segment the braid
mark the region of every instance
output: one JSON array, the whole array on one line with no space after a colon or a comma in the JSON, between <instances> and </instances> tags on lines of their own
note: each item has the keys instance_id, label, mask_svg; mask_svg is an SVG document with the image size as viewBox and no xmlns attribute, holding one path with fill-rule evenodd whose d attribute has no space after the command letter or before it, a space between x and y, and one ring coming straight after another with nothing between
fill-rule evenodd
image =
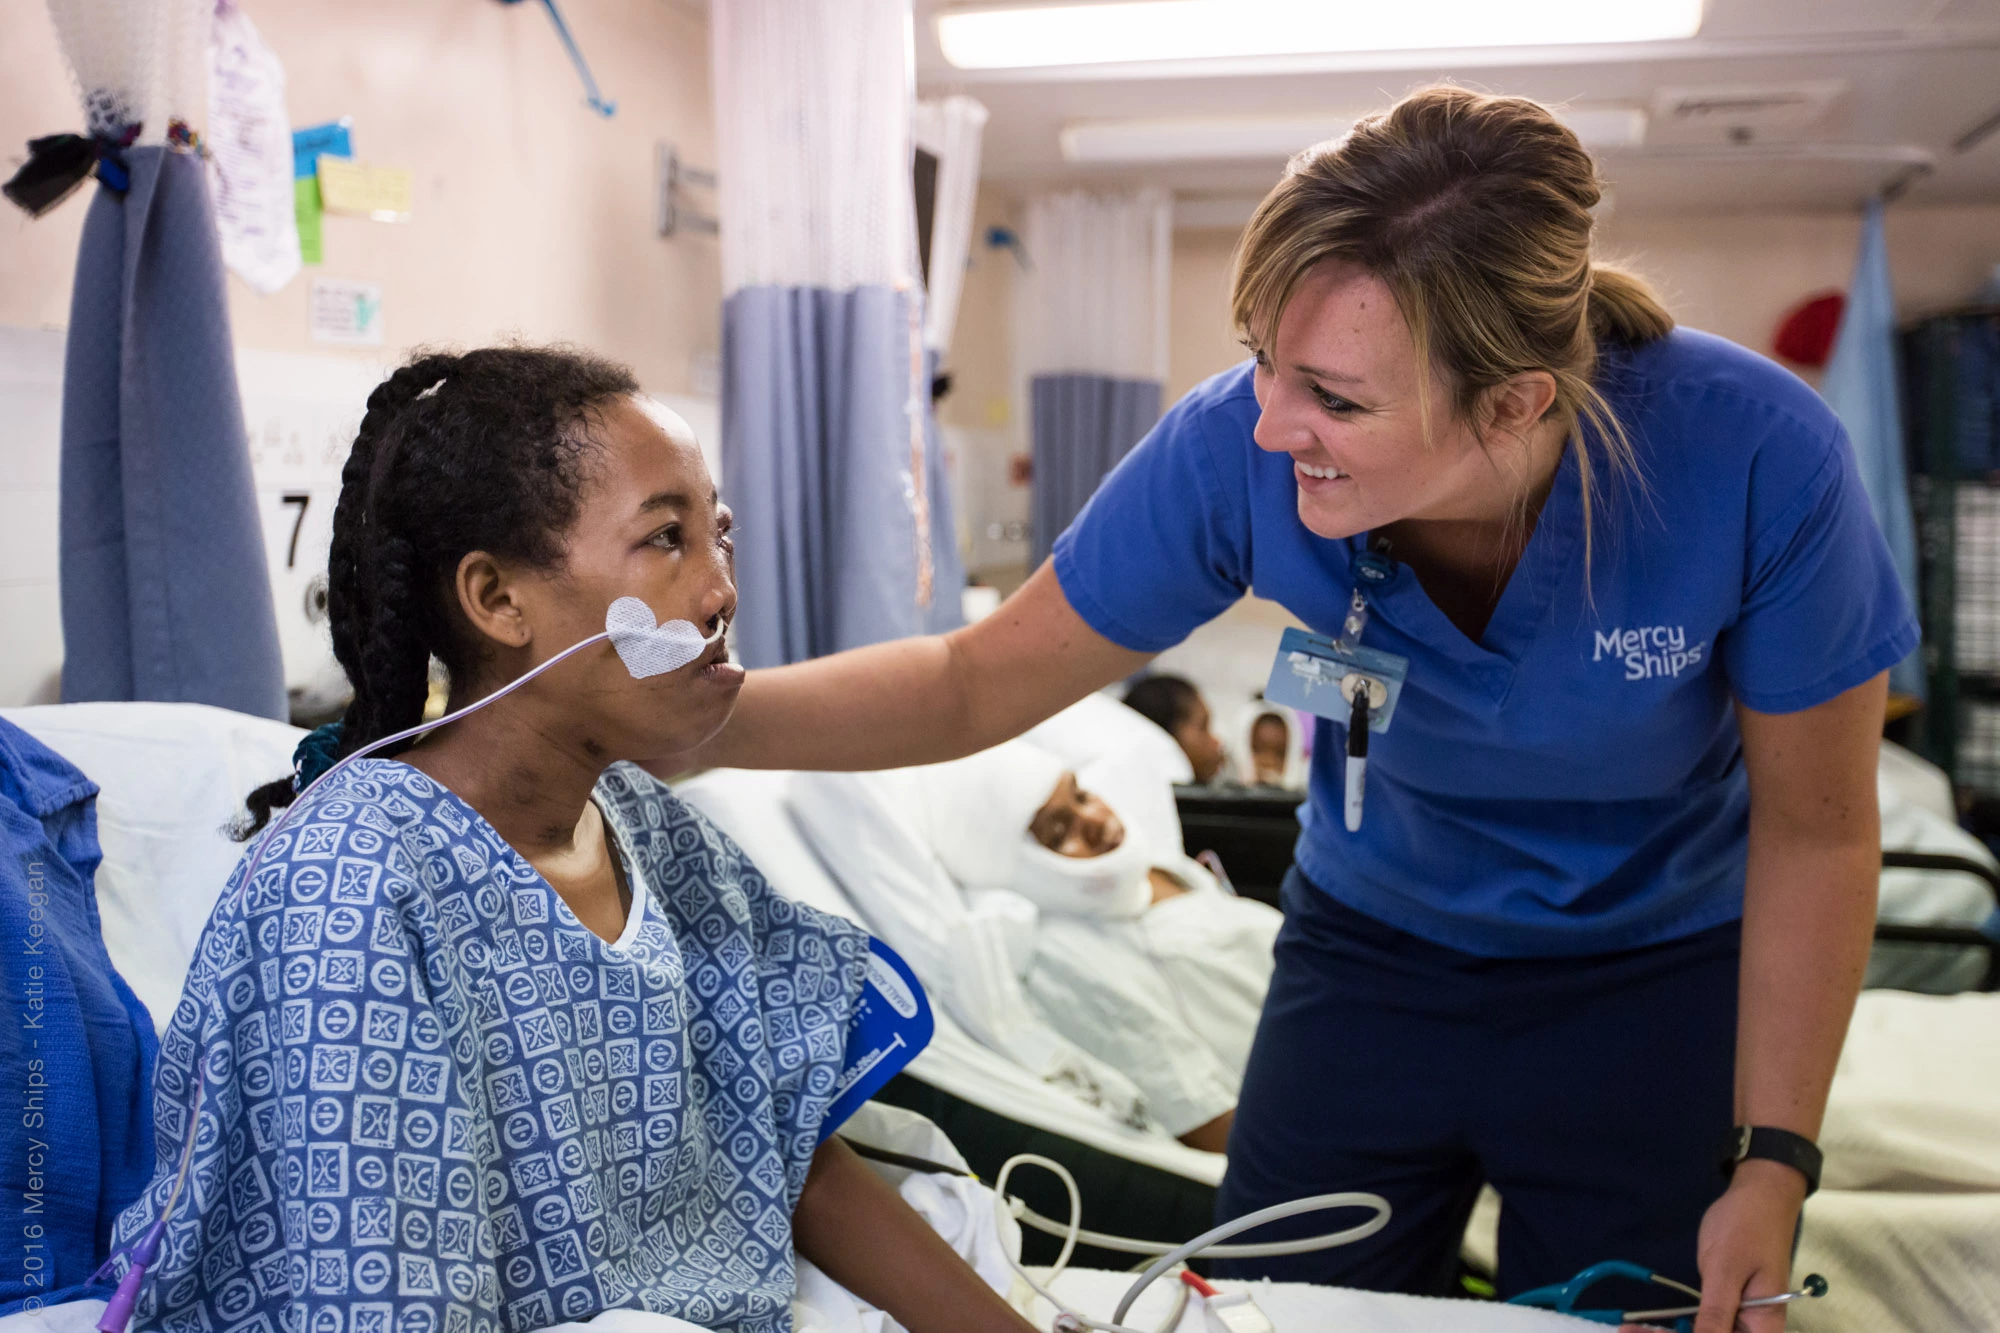
<instances>
[{"instance_id":1,"label":"braid","mask_svg":"<svg viewBox=\"0 0 2000 1333\"><path fill-rule=\"evenodd\" d=\"M420 582L417 553L409 539L387 534L368 552L367 563L372 591L367 620L361 632L360 671L349 675L356 681L356 695L343 730L340 751L342 757L382 737L415 725L421 720L428 693L430 649L419 608L425 592Z\"/></svg>"},{"instance_id":2,"label":"braid","mask_svg":"<svg viewBox=\"0 0 2000 1333\"><path fill-rule=\"evenodd\" d=\"M592 412L606 400L639 392L635 378L623 367L565 348L506 347L457 354L423 353L395 371L373 391L345 465L328 554L328 620L334 654L354 690L340 729L339 757L420 722L428 693L430 658L440 658L455 678L475 665L481 648L467 642L450 583L462 556L474 549L543 567L559 563L578 504ZM247 839L295 795L289 777L256 789L235 832Z\"/></svg>"}]
</instances>

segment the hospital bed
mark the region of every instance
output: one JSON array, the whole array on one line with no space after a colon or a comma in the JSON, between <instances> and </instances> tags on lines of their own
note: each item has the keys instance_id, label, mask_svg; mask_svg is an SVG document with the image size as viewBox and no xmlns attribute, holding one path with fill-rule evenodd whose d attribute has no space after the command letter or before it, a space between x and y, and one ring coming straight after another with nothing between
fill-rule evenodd
<instances>
[{"instance_id":1,"label":"hospital bed","mask_svg":"<svg viewBox=\"0 0 2000 1333\"><path fill-rule=\"evenodd\" d=\"M2000 995L1919 996L1880 991L1863 998L1827 1120L1828 1186L1809 1207L1800 1262L1834 1279L1836 1296L1794 1315L1792 1327L1812 1333L1849 1329L2000 1327L2000 1292L1992 1281L1991 1256L2000 1252L2000 1063L1982 1053L2000 1049ZM298 730L197 705L88 704L0 711L71 760L100 784L99 830L106 857L98 878L100 914L112 959L164 1028L207 914L242 849L222 835L246 791L288 768ZM885 1099L936 1114L972 1166L986 1175L1013 1150L1039 1148L1079 1170L1087 1227L1180 1241L1200 1230L1224 1162L1080 1104L983 1047L941 1014L936 1038ZM799 831L789 805L792 775L717 772L678 785L681 793L740 841L781 892L824 909L856 916L850 899ZM1506 1333L1581 1327L1550 1314L1282 1285L1267 1292L1279 1329ZM1057 1288L1102 1317L1127 1278L1086 1269L1064 1275ZM1060 1189L1023 1175L1013 1191L1046 1216L1067 1216ZM1078 763L1098 744L1081 718L1064 743ZM0 1333L43 1332L54 1324L16 1320L0 1321ZM827 1333L861 1333L881 1326L859 1321L825 1325ZM1129 1268L1130 1259L1099 1256L1103 1267ZM1183 1328L1203 1327L1193 1312Z\"/></svg>"}]
</instances>

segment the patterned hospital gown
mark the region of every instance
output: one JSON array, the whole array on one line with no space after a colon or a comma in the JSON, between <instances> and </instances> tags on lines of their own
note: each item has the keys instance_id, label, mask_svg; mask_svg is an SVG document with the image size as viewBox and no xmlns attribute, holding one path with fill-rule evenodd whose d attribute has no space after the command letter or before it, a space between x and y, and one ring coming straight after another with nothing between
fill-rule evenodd
<instances>
[{"instance_id":1,"label":"patterned hospital gown","mask_svg":"<svg viewBox=\"0 0 2000 1333\"><path fill-rule=\"evenodd\" d=\"M210 922L160 1056L154 1096L160 1169L150 1189L119 1220L117 1244L131 1246L159 1213L181 1153L194 1078L205 1079L192 1175L139 1304L135 1328L184 1333L520 1333L622 1306L664 1312L709 1329L788 1333L795 1277L790 1225L840 1067L868 950L862 929L778 897L733 843L641 770L620 764L601 778L595 798L650 889L652 908L627 950L616 949L579 924L544 879L464 802L407 764L365 759L314 790L272 844L240 902L234 876Z\"/></svg>"}]
</instances>

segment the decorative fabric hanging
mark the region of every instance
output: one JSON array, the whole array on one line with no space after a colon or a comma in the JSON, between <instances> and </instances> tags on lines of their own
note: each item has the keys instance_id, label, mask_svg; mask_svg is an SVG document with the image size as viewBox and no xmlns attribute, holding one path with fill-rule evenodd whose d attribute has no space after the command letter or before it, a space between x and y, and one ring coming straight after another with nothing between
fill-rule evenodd
<instances>
[{"instance_id":1,"label":"decorative fabric hanging","mask_svg":"<svg viewBox=\"0 0 2000 1333\"><path fill-rule=\"evenodd\" d=\"M278 636L235 373L220 251L196 130L205 115L213 0L51 0L51 14L82 96L100 184L85 220L71 305L63 391L59 563L64 647L63 700L151 700L203 702L282 720L288 714ZM126 145L113 157L101 145Z\"/></svg>"}]
</instances>

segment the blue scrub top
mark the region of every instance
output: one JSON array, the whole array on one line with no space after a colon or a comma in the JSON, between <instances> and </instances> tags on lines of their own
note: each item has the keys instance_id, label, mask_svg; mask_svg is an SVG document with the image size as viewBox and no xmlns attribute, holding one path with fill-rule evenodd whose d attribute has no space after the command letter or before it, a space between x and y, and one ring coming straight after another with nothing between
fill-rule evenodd
<instances>
[{"instance_id":1,"label":"blue scrub top","mask_svg":"<svg viewBox=\"0 0 2000 1333\"><path fill-rule=\"evenodd\" d=\"M1913 651L1919 635L1837 418L1809 387L1770 361L1713 335L1680 329L1652 344L1604 347L1596 382L1635 447L1641 483L1595 487L1588 588L1575 449L1569 450L1531 540L1479 642L1472 642L1441 613L1405 566L1371 589L1366 645L1408 656L1411 671L1389 733L1372 737L1364 826L1350 835L1341 817L1344 722L1319 720L1297 865L1312 882L1355 910L1441 945L1488 957L1552 957L1616 951L1683 937L1740 917L1746 864L1749 794L1732 700L1770 714L1809 709L1887 669ZM1258 449L1251 363L1211 378L1180 401L1114 471L1054 548L1055 572L1072 607L1100 634L1135 651L1164 651L1249 591L1283 605L1316 633L1338 636L1366 538L1320 539L1299 521L1291 458Z\"/></svg>"}]
</instances>

